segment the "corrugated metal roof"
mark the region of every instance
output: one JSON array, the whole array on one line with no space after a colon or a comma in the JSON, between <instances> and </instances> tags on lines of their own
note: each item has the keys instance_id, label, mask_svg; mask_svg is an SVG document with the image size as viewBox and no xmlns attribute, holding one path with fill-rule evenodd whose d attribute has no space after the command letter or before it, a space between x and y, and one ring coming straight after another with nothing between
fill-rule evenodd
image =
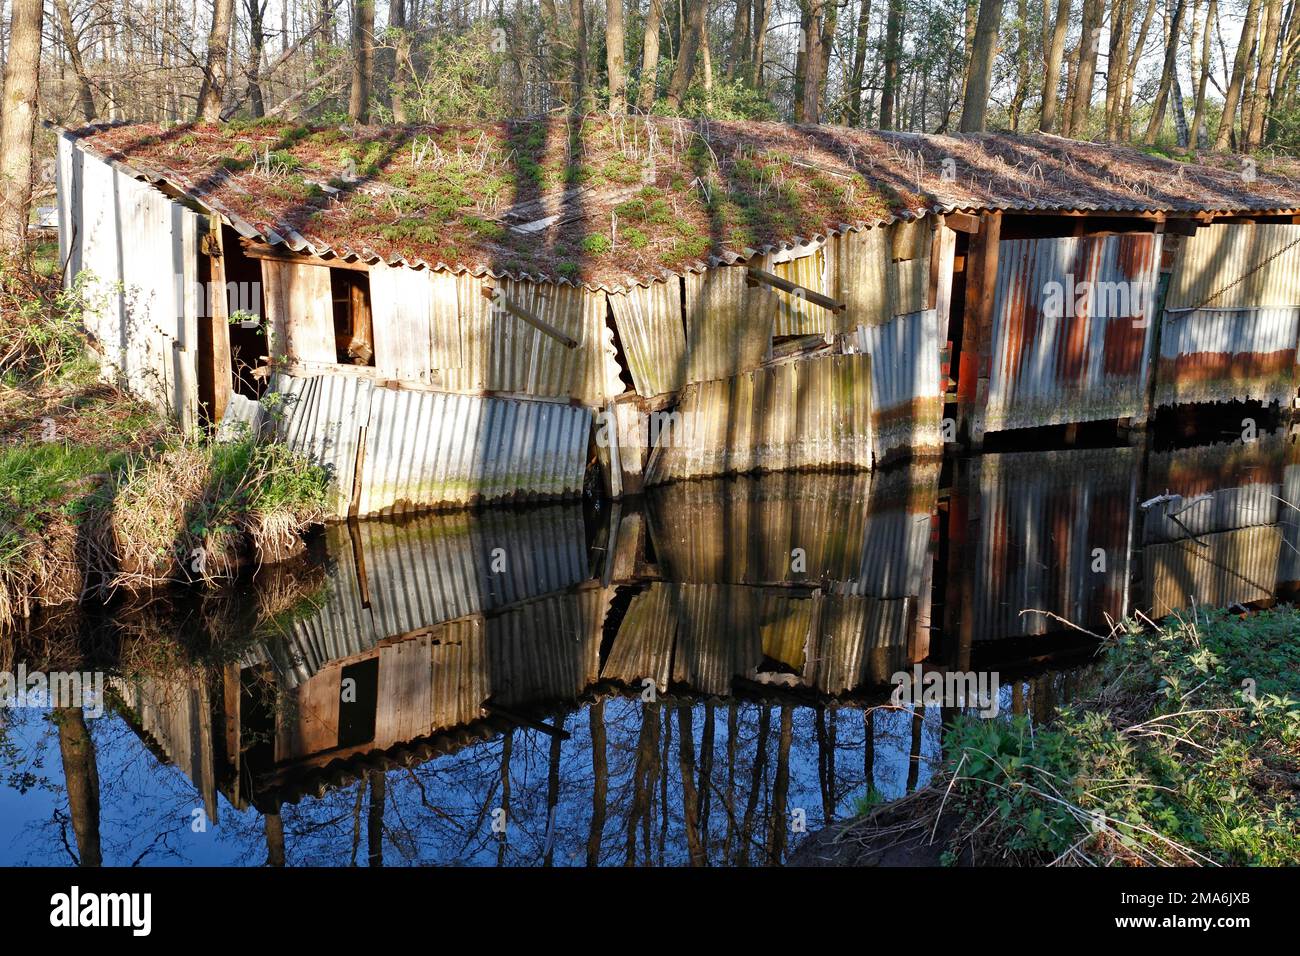
<instances>
[{"instance_id":1,"label":"corrugated metal roof","mask_svg":"<svg viewBox=\"0 0 1300 956\"><path fill-rule=\"evenodd\" d=\"M990 431L1119 418L1142 420L1158 287L1161 235L1124 234L1098 237L1008 240L1000 243L994 304L987 408L983 411L984 429Z\"/></svg>"},{"instance_id":2,"label":"corrugated metal roof","mask_svg":"<svg viewBox=\"0 0 1300 956\"><path fill-rule=\"evenodd\" d=\"M750 259L878 223L958 210L1239 213L1300 209L1300 188L1286 166L1264 162L1255 176L1245 176L1236 157L1213 157L1222 167L1175 162L1126 147L1074 141L1048 135L978 134L946 136L765 123L647 118L641 122L657 127L660 142L675 144L670 156L657 156L661 168L687 154L675 146L702 137L721 164L724 190L757 190L739 160L755 157L792 158L811 183L819 177L841 189L818 192L819 204L807 210L806 221L783 224L760 223L749 245L719 242L697 262L685 261L672 266L679 272ZM610 291L663 278L663 266L652 266L654 251L641 254L622 241L610 253L626 265L585 265L578 279L554 270L554 261L530 261L527 251L507 254L486 234L442 260L385 236L375 216L369 234L332 234L328 223L302 217L311 204L298 201L296 221L282 223L252 161L230 170L221 166L231 134L220 127L189 124L178 127L89 127L71 134L82 148L131 164L130 173L190 195L226 217L242 233L298 250L497 277L582 282ZM534 233L538 257L563 243L576 248L587 233L604 231L622 196L582 190L570 203L558 195L552 198L581 212ZM443 133L455 127L331 131L332 135L386 137ZM508 136L527 124L515 123L462 128L467 135L493 138L509 148ZM280 142L274 130L245 130L237 135L277 149L293 153L295 141ZM536 121L548 140L565 141L562 119ZM183 137L209 141L219 148L202 151L177 145ZM708 206L701 195L699 208L700 235L707 235ZM594 129L602 121L590 117L583 122Z\"/></svg>"}]
</instances>

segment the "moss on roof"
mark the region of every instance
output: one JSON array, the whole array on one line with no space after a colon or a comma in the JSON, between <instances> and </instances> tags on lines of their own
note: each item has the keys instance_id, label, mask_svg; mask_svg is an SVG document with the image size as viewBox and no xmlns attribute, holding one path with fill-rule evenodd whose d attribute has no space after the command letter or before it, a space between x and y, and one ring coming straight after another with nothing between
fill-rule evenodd
<instances>
[{"instance_id":1,"label":"moss on roof","mask_svg":"<svg viewBox=\"0 0 1300 956\"><path fill-rule=\"evenodd\" d=\"M620 287L716 258L728 259L855 225L940 210L988 208L1201 211L1242 211L1300 207L1300 185L1284 174L1243 176L1239 164L1221 158L1216 166L1181 163L1127 149L1042 136L980 135L951 137L765 123L695 121L661 118L547 117L491 124L388 127L312 127L273 122L93 127L76 132L90 146L250 224L261 233L342 255Z\"/></svg>"}]
</instances>

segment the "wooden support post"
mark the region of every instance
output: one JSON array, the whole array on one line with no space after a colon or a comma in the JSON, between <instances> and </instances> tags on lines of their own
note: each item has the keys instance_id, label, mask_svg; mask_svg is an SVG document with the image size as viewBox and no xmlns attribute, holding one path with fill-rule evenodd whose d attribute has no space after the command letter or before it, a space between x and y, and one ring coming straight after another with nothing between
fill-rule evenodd
<instances>
[{"instance_id":1,"label":"wooden support post","mask_svg":"<svg viewBox=\"0 0 1300 956\"><path fill-rule=\"evenodd\" d=\"M199 361L210 366L207 372L211 377L213 390L212 405L208 412L213 423L221 422L232 391L233 373L229 324L229 310L226 294L227 284L221 219L215 215L211 217L208 247L210 268L209 274L210 286L206 297L208 306L204 311L210 313L204 321L210 323L211 337L211 353L207 356L200 356Z\"/></svg>"},{"instance_id":2,"label":"wooden support post","mask_svg":"<svg viewBox=\"0 0 1300 956\"><path fill-rule=\"evenodd\" d=\"M1001 213L995 211L982 214L981 232L971 237L966 266L966 288L962 346L958 379L959 433L973 450L980 448L983 441L984 415L988 397L988 382L991 365L991 340L992 312L997 272L1001 222Z\"/></svg>"},{"instance_id":3,"label":"wooden support post","mask_svg":"<svg viewBox=\"0 0 1300 956\"><path fill-rule=\"evenodd\" d=\"M755 267L747 267L746 284L751 287L764 283L786 293L797 295L806 301L837 314L846 311L846 303L807 288L774 274Z\"/></svg>"},{"instance_id":4,"label":"wooden support post","mask_svg":"<svg viewBox=\"0 0 1300 956\"><path fill-rule=\"evenodd\" d=\"M561 330L528 312L505 297L504 293L485 285L482 289L483 296L502 308L509 314L530 325L559 342L569 349L576 349L579 343L574 339Z\"/></svg>"}]
</instances>

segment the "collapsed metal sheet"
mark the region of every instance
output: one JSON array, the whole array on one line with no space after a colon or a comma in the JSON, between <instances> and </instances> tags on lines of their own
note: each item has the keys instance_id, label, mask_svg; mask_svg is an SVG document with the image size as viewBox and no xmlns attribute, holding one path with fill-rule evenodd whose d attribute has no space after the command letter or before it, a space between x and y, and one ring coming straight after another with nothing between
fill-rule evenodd
<instances>
[{"instance_id":1,"label":"collapsed metal sheet","mask_svg":"<svg viewBox=\"0 0 1300 956\"><path fill-rule=\"evenodd\" d=\"M551 402L538 402L414 390L376 389L366 430L358 515L394 514L501 499L531 500L581 495L592 416L588 409Z\"/></svg>"},{"instance_id":2,"label":"collapsed metal sheet","mask_svg":"<svg viewBox=\"0 0 1300 956\"><path fill-rule=\"evenodd\" d=\"M686 381L686 340L681 301L681 278L675 277L667 280L629 289L626 293L610 294L608 299L637 393L646 398L678 390Z\"/></svg>"}]
</instances>

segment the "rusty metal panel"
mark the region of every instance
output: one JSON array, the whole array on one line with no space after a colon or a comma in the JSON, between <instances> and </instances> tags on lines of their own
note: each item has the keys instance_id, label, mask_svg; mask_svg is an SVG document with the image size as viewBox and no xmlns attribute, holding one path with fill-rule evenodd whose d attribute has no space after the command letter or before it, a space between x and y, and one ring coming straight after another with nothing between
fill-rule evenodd
<instances>
[{"instance_id":1,"label":"rusty metal panel","mask_svg":"<svg viewBox=\"0 0 1300 956\"><path fill-rule=\"evenodd\" d=\"M756 367L769 358L778 299L774 291L766 285L747 286L745 267L719 267L698 275L684 276L685 292L687 358L686 382L692 383L724 379Z\"/></svg>"},{"instance_id":2,"label":"rusty metal panel","mask_svg":"<svg viewBox=\"0 0 1300 956\"><path fill-rule=\"evenodd\" d=\"M1283 501L1279 503L1280 526L1283 538L1280 551L1278 583L1291 583L1300 582L1300 465L1297 461L1297 447L1293 445L1283 472L1282 488L1280 495Z\"/></svg>"},{"instance_id":3,"label":"rusty metal panel","mask_svg":"<svg viewBox=\"0 0 1300 956\"><path fill-rule=\"evenodd\" d=\"M973 630L975 641L1044 634L1066 626L1050 615L1105 634L1108 619L1119 620L1129 612L1129 579L1137 490L1137 456L1135 448L1111 449L984 455L975 461L972 483L978 526L967 535L973 554L965 573L973 574Z\"/></svg>"},{"instance_id":4,"label":"rusty metal panel","mask_svg":"<svg viewBox=\"0 0 1300 956\"><path fill-rule=\"evenodd\" d=\"M1001 241L994 298L987 408L982 412L983 430L991 431L1120 418L1144 419L1145 393L1153 332L1162 235L1126 234L1098 237L1029 239Z\"/></svg>"},{"instance_id":5,"label":"rusty metal panel","mask_svg":"<svg viewBox=\"0 0 1300 956\"><path fill-rule=\"evenodd\" d=\"M678 479L806 468L871 468L872 457L870 357L866 355L831 355L761 368L725 379L694 384L685 388L679 409L681 429L655 447L647 471L647 486Z\"/></svg>"},{"instance_id":6,"label":"rusty metal panel","mask_svg":"<svg viewBox=\"0 0 1300 956\"><path fill-rule=\"evenodd\" d=\"M487 509L477 512L461 511L429 515L399 523L384 521L359 522L355 531L364 563L368 602L374 630L381 640L472 614L483 613L576 585L588 577L586 537L581 506L574 504L515 510Z\"/></svg>"},{"instance_id":7,"label":"rusty metal panel","mask_svg":"<svg viewBox=\"0 0 1300 956\"><path fill-rule=\"evenodd\" d=\"M268 347L272 358L305 363L335 363L338 359L334 322L330 270L325 266L264 259L261 263L269 334Z\"/></svg>"},{"instance_id":8,"label":"rusty metal panel","mask_svg":"<svg viewBox=\"0 0 1300 956\"><path fill-rule=\"evenodd\" d=\"M828 310L810 303L804 298L780 291L775 291L779 304L775 320L774 334L779 336L794 335L825 334L834 331L836 320L834 314ZM773 264L771 272L814 292L828 294L825 247L817 247L807 254Z\"/></svg>"},{"instance_id":9,"label":"rusty metal panel","mask_svg":"<svg viewBox=\"0 0 1300 956\"><path fill-rule=\"evenodd\" d=\"M205 294L198 284L199 239L204 227L198 214L110 164L78 149L66 134L60 137L59 179L61 215L66 217L69 229L60 235L61 250L67 263L63 279L69 286L81 276L87 308L83 321L101 365L101 374L141 399L176 417L186 429L198 423L197 371L198 321L206 306Z\"/></svg>"},{"instance_id":10,"label":"rusty metal panel","mask_svg":"<svg viewBox=\"0 0 1300 956\"><path fill-rule=\"evenodd\" d=\"M277 373L272 376L270 390L276 397L267 402L273 426L273 436L293 451L326 468L331 477L332 493L331 514L339 519L347 516L352 496L361 430L370 419L373 385L370 381L353 376L325 374L307 377Z\"/></svg>"},{"instance_id":11,"label":"rusty metal panel","mask_svg":"<svg viewBox=\"0 0 1300 956\"><path fill-rule=\"evenodd\" d=\"M1257 309L1300 306L1300 225L1264 223L1221 223L1199 227L1193 236L1184 239L1175 263L1166 300L1166 309L1183 310L1208 306L1220 309Z\"/></svg>"},{"instance_id":12,"label":"rusty metal panel","mask_svg":"<svg viewBox=\"0 0 1300 956\"><path fill-rule=\"evenodd\" d=\"M679 389L686 382L686 341L681 299L681 279L673 276L670 280L653 282L644 287L634 287L623 293L609 295L608 299L637 392L647 398Z\"/></svg>"},{"instance_id":13,"label":"rusty metal panel","mask_svg":"<svg viewBox=\"0 0 1300 956\"><path fill-rule=\"evenodd\" d=\"M944 385L942 380L938 318L935 309L896 316L883 324L858 326L856 341L857 350L871 355L874 455L879 460L892 451L941 452Z\"/></svg>"},{"instance_id":14,"label":"rusty metal panel","mask_svg":"<svg viewBox=\"0 0 1300 956\"><path fill-rule=\"evenodd\" d=\"M1148 589L1148 602L1153 615L1159 617L1194 606L1220 607L1270 600L1275 597L1284 532L1277 526L1259 526L1209 534L1197 538L1147 546L1144 550L1144 575Z\"/></svg>"},{"instance_id":15,"label":"rusty metal panel","mask_svg":"<svg viewBox=\"0 0 1300 956\"><path fill-rule=\"evenodd\" d=\"M590 410L561 404L411 390L376 389L366 433L358 514L397 514L440 507L465 505L482 500L530 500L581 495L585 472L587 448L592 419Z\"/></svg>"},{"instance_id":16,"label":"rusty metal panel","mask_svg":"<svg viewBox=\"0 0 1300 956\"><path fill-rule=\"evenodd\" d=\"M1162 323L1156 385L1156 403L1165 406L1184 404L1258 400L1266 403L1276 401L1289 409L1297 390L1297 343L1300 338L1300 306L1278 308L1203 309L1192 311L1165 311Z\"/></svg>"}]
</instances>

